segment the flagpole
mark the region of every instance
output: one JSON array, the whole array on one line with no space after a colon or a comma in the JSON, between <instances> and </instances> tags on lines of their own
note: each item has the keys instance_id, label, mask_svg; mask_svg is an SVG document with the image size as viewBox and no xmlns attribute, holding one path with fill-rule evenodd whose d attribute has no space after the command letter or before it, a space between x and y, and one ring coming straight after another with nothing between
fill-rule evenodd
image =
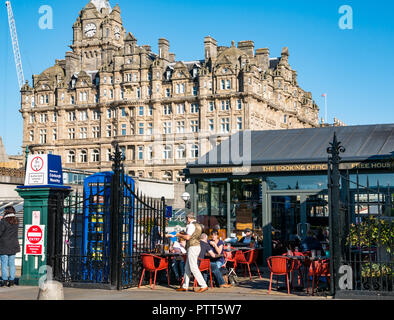
<instances>
[{"instance_id":1,"label":"flagpole","mask_svg":"<svg viewBox=\"0 0 394 320\"><path fill-rule=\"evenodd\" d=\"M325 94L325 123L328 123L327 114L327 94Z\"/></svg>"}]
</instances>

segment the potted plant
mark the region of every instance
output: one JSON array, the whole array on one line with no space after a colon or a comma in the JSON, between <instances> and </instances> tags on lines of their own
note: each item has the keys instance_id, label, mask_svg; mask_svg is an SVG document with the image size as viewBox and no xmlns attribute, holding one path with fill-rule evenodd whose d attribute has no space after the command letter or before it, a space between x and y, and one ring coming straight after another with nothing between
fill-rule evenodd
<instances>
[{"instance_id":1,"label":"potted plant","mask_svg":"<svg viewBox=\"0 0 394 320\"><path fill-rule=\"evenodd\" d=\"M392 285L392 278L394 274L392 251L393 251L394 239L394 228L391 226L392 222L387 219L379 217L369 217L357 224L352 224L348 235L346 244L361 250L367 250L368 252L376 250L376 253L372 259L370 255L365 255L363 261L360 261L361 265L361 282L365 289L372 290L378 290L382 285L390 290Z\"/></svg>"}]
</instances>

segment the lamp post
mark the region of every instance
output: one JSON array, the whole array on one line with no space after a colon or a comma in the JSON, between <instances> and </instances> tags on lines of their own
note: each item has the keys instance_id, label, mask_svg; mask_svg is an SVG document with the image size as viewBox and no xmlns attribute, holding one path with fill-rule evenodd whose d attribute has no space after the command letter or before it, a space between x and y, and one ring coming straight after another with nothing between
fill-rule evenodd
<instances>
[{"instance_id":1,"label":"lamp post","mask_svg":"<svg viewBox=\"0 0 394 320\"><path fill-rule=\"evenodd\" d=\"M25 171L26 171L28 159L29 154L30 150L29 151L29 146L26 146L25 153Z\"/></svg>"},{"instance_id":2,"label":"lamp post","mask_svg":"<svg viewBox=\"0 0 394 320\"><path fill-rule=\"evenodd\" d=\"M181 196L185 203L185 208L187 209L191 209L191 204L190 199L191 197L189 193L186 192L181 195L183 196Z\"/></svg>"}]
</instances>

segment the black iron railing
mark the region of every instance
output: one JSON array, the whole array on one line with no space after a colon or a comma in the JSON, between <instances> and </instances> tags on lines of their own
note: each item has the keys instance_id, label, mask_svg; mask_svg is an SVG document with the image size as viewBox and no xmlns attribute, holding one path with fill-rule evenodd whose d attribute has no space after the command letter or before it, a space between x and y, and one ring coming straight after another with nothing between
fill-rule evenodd
<instances>
[{"instance_id":1,"label":"black iron railing","mask_svg":"<svg viewBox=\"0 0 394 320\"><path fill-rule=\"evenodd\" d=\"M113 174L108 181L97 181L97 183L89 183L88 190L84 190L84 194L74 193L63 199L57 199L54 203L57 208L48 232L54 244L48 254L48 260L54 271L54 279L62 282L67 286L84 286L100 288L121 289L137 286L142 267L140 253L163 251L166 206L164 198L157 200L148 197L137 191L132 178L125 175L122 162L123 158L117 144L112 158L113 164Z\"/></svg>"},{"instance_id":2,"label":"black iron railing","mask_svg":"<svg viewBox=\"0 0 394 320\"><path fill-rule=\"evenodd\" d=\"M331 292L333 296L339 293L372 294L393 294L394 266L393 252L394 248L394 230L393 226L394 212L394 193L389 186L381 186L378 179L371 184L368 175L360 175L358 171L348 172L339 171L340 153L346 152L334 134L334 139L327 151L330 155L328 175L329 186L328 184L330 219L330 246L331 250L330 271L332 279Z\"/></svg>"}]
</instances>

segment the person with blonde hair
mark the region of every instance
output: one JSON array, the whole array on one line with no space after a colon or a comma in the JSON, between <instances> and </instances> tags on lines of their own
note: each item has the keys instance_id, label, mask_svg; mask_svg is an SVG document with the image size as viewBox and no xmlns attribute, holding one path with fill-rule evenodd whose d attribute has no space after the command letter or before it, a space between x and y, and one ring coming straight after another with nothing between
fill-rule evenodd
<instances>
[{"instance_id":1,"label":"person with blonde hair","mask_svg":"<svg viewBox=\"0 0 394 320\"><path fill-rule=\"evenodd\" d=\"M2 280L0 286L5 286L12 287L14 284L16 271L15 264L15 258L17 253L20 252L20 248L18 238L18 221L14 207L9 206L5 208L4 215L0 222L0 256L1 266Z\"/></svg>"}]
</instances>

